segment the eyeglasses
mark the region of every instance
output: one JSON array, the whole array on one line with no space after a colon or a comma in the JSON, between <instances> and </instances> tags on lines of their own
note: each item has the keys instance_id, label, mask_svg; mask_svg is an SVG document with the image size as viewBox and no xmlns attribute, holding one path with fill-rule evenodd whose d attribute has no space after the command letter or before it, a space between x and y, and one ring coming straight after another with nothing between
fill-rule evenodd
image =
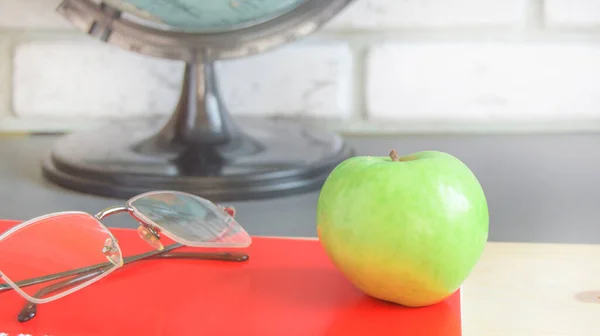
<instances>
[{"instance_id":1,"label":"eyeglasses","mask_svg":"<svg viewBox=\"0 0 600 336\"><path fill-rule=\"evenodd\" d=\"M22 323L36 316L36 305L53 301L73 293L98 281L124 265L143 259L172 258L201 259L212 259L228 261L245 261L249 257L242 253L170 252L181 246L225 248L247 248L253 240L234 218L236 212L233 208L220 206L198 196L176 191L153 191L136 196L128 200L125 206L108 208L93 216L84 212L71 211L54 213L35 218L17 225L0 235L0 275L6 284L0 284L0 292L13 289L28 301L18 317ZM126 212L139 222L138 235L155 250L146 253L124 257L118 242L112 233L101 221L109 215ZM164 247L160 239L163 235L173 240L173 244ZM62 279L36 291L31 286Z\"/></svg>"}]
</instances>

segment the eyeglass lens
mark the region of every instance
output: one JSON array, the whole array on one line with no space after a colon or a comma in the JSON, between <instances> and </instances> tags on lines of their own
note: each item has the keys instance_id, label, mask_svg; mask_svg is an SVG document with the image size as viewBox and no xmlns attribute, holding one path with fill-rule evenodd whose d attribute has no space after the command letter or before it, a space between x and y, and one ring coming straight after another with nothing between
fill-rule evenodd
<instances>
[{"instance_id":1,"label":"eyeglass lens","mask_svg":"<svg viewBox=\"0 0 600 336\"><path fill-rule=\"evenodd\" d=\"M32 224L17 231L0 242L0 271L13 282L18 282L24 280L85 267L110 261L115 265L123 260L119 249L108 231L91 215L85 213L54 214L40 218ZM46 283L20 288L27 294L31 296L41 287L47 286L53 282L44 282ZM67 286L60 291L52 292L53 297L71 288ZM87 282L95 279L91 278Z\"/></svg>"},{"instance_id":2,"label":"eyeglass lens","mask_svg":"<svg viewBox=\"0 0 600 336\"><path fill-rule=\"evenodd\" d=\"M209 201L194 195L177 192L163 191L143 194L130 200L127 204L137 216L175 237L174 239L185 245L196 246L203 246L244 247L250 244L251 238L243 228L238 224L234 218L220 207Z\"/></svg>"}]
</instances>

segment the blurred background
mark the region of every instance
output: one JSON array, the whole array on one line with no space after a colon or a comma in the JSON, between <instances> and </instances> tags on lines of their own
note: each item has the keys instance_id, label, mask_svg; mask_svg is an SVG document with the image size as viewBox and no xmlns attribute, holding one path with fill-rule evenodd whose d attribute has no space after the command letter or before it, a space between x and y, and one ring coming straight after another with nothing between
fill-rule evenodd
<instances>
[{"instance_id":1,"label":"blurred background","mask_svg":"<svg viewBox=\"0 0 600 336\"><path fill-rule=\"evenodd\" d=\"M343 135L359 155L386 155L392 147L402 152L432 149L448 151L465 161L480 179L490 200L491 240L562 242L600 242L600 228L597 223L597 191L600 184L600 110L600 1L587 0L357 0L319 31L307 38L256 56L217 63L222 93L233 116L249 115L270 118L295 118L320 124ZM82 33L55 12L59 0L0 0L0 130L4 136L0 138L0 217L22 219L61 209L95 211L118 200L79 194L51 186L39 176L39 162L52 143L49 137L35 138L34 134L69 132L119 120L171 114L180 92L184 63L135 54L98 41ZM271 200L238 202L239 213L252 234L314 235L314 207L318 192Z\"/></svg>"},{"instance_id":2,"label":"blurred background","mask_svg":"<svg viewBox=\"0 0 600 336\"><path fill-rule=\"evenodd\" d=\"M600 3L592 0L356 0L321 30L307 38L258 56L218 63L223 94L233 115L290 116L334 120L331 126L343 131L372 132L393 131L530 131L595 129L600 88L595 83L600 73ZM178 98L183 66L182 62L162 60L131 53L88 37L55 12L59 0L0 0L0 101L3 130L62 130L90 126L89 117L104 120L170 113Z\"/></svg>"}]
</instances>

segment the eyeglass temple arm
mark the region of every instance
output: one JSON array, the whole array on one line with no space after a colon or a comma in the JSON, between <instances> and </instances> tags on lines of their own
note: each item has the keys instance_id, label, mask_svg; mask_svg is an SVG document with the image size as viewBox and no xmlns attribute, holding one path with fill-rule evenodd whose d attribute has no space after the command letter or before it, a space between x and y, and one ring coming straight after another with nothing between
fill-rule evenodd
<instances>
[{"instance_id":1,"label":"eyeglass temple arm","mask_svg":"<svg viewBox=\"0 0 600 336\"><path fill-rule=\"evenodd\" d=\"M106 266L106 267L93 270L86 273L82 273L75 278L67 279L62 281L42 288L37 291L34 295L34 297L39 298L60 290L66 287L70 287L78 284L86 280L93 278L98 275L108 270L112 266ZM17 318L19 322L25 322L35 317L37 312L37 304L32 302L28 301L19 313Z\"/></svg>"},{"instance_id":2,"label":"eyeglass temple arm","mask_svg":"<svg viewBox=\"0 0 600 336\"><path fill-rule=\"evenodd\" d=\"M244 253L230 252L179 252L169 253L164 251L158 254L147 257L144 259L183 259L206 260L214 260L235 261L240 262L248 260L248 255ZM66 287L70 287L97 276L113 267L111 263L109 265L84 272L79 273L77 277L66 279L57 283L39 289L33 296L39 298L60 290ZM37 310L37 304L28 301L18 315L19 322L25 322L36 316ZM127 262L131 263L132 261Z\"/></svg>"},{"instance_id":3,"label":"eyeglass temple arm","mask_svg":"<svg viewBox=\"0 0 600 336\"><path fill-rule=\"evenodd\" d=\"M175 252L173 253L164 253L144 258L148 260L155 259L182 259L205 260L214 260L233 261L240 262L248 260L248 255L244 253L237 253L225 252L221 253L191 252ZM112 264L107 266L85 272L79 273L77 277L65 280L39 289L34 296L37 297L43 297L50 293L61 289L67 286L70 286L104 272L113 267Z\"/></svg>"},{"instance_id":4,"label":"eyeglass temple arm","mask_svg":"<svg viewBox=\"0 0 600 336\"><path fill-rule=\"evenodd\" d=\"M248 255L244 253L239 253L225 252L221 253L201 252L175 252L173 253L164 253L144 258L148 260L155 259L182 259L205 260L212 260L235 261L239 262L248 260ZM78 277L67 279L57 283L39 289L34 296L37 297L43 297L50 293L61 289L67 286L70 286L104 272L113 267L111 263L110 265L78 274Z\"/></svg>"},{"instance_id":5,"label":"eyeglass temple arm","mask_svg":"<svg viewBox=\"0 0 600 336\"><path fill-rule=\"evenodd\" d=\"M68 271L61 272L39 277L24 280L14 283L20 287L25 287L70 276L79 274L99 269L113 264L107 261L106 263L97 264ZM170 251L183 245L175 243L165 247L162 251L151 251L144 253L123 258L124 265L125 264L129 263L152 256ZM0 284L0 292L13 289L7 284Z\"/></svg>"},{"instance_id":6,"label":"eyeglass temple arm","mask_svg":"<svg viewBox=\"0 0 600 336\"><path fill-rule=\"evenodd\" d=\"M183 258L186 254L188 259L216 260L233 261L245 261L248 259L248 255L243 253L223 252L183 252L163 255L166 258ZM112 263L107 262L90 266L34 278L23 280L15 283L21 288L59 279L88 272L97 270L107 266L112 266ZM129 264L129 263L155 256L162 253L164 254L184 245L177 243L166 246L162 251L152 251L123 258L124 264ZM0 284L0 293L8 290L12 290L12 287L7 284Z\"/></svg>"}]
</instances>

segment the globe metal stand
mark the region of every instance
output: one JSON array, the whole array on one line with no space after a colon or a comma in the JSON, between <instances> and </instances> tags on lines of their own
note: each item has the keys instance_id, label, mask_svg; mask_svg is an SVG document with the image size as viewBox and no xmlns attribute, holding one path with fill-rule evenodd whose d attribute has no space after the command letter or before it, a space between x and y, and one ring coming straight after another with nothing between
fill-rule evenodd
<instances>
[{"instance_id":1,"label":"globe metal stand","mask_svg":"<svg viewBox=\"0 0 600 336\"><path fill-rule=\"evenodd\" d=\"M128 19L116 8L86 0L65 0L57 10L80 28L99 39L142 54L185 61L186 65L180 100L170 119L165 123L160 120L142 120L128 123L120 122L94 130L77 132L63 137L57 141L42 166L44 176L60 186L87 193L112 197L127 198L139 193L159 189L179 190L199 195L218 202L276 197L319 189L334 166L354 154L340 137L328 131L303 126L297 122L236 118L230 116L219 92L213 62L218 59L234 58L256 54L311 33L345 6L350 0L315 1L309 0L290 12L252 26L218 33L200 34L179 32L149 27Z\"/></svg>"}]
</instances>

